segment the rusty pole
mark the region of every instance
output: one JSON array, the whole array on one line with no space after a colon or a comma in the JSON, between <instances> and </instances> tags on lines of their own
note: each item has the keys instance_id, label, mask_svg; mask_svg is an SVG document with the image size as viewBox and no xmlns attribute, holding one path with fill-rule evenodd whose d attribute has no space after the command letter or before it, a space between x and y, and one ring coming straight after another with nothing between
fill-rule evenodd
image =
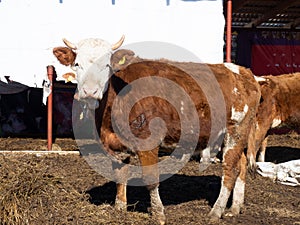
<instances>
[{"instance_id":1,"label":"rusty pole","mask_svg":"<svg viewBox=\"0 0 300 225\"><path fill-rule=\"evenodd\" d=\"M231 28L232 22L232 2L233 1L229 0L227 2L227 12L226 33L226 62L231 62L231 42L232 32Z\"/></svg>"},{"instance_id":2,"label":"rusty pole","mask_svg":"<svg viewBox=\"0 0 300 225\"><path fill-rule=\"evenodd\" d=\"M48 146L48 150L52 150L52 120L53 96L53 66L49 65L51 66L47 66L47 72L48 78L50 82L50 94L48 97L48 102L47 120L47 134Z\"/></svg>"}]
</instances>

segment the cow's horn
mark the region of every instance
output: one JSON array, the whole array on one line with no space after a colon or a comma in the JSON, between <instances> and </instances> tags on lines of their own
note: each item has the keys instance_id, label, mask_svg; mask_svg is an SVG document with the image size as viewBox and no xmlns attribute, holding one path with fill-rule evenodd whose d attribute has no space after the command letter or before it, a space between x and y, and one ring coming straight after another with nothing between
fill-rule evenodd
<instances>
[{"instance_id":1,"label":"cow's horn","mask_svg":"<svg viewBox=\"0 0 300 225\"><path fill-rule=\"evenodd\" d=\"M113 45L112 46L112 50L116 50L117 49L123 44L125 37L126 36L122 35L121 39L116 43Z\"/></svg>"},{"instance_id":2,"label":"cow's horn","mask_svg":"<svg viewBox=\"0 0 300 225\"><path fill-rule=\"evenodd\" d=\"M63 42L64 42L66 46L74 50L78 49L77 48L74 44L68 41L67 39L63 38Z\"/></svg>"}]
</instances>

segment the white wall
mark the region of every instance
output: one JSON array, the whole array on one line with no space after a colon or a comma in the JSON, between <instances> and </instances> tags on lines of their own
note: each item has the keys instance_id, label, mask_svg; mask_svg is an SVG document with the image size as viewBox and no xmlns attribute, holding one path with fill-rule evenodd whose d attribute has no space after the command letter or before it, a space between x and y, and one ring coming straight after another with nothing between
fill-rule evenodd
<instances>
[{"instance_id":1,"label":"white wall","mask_svg":"<svg viewBox=\"0 0 300 225\"><path fill-rule=\"evenodd\" d=\"M83 38L98 37L113 43L117 41L123 33L126 37L124 45L142 41L162 41L178 45L196 54L203 62L214 63L223 62L223 38L224 22L222 0L209 1L201 0L169 0L170 4L167 6L167 0L115 0L115 5L112 5L112 0L63 0L63 4L58 0L1 0L0 5L0 79L4 82L4 76L9 75L11 79L31 86L41 87L43 80L46 76L46 66L51 64L55 66L59 75L68 70L66 67L60 66L52 54L52 47L63 46L61 39L65 37L71 41L76 42Z\"/></svg>"}]
</instances>

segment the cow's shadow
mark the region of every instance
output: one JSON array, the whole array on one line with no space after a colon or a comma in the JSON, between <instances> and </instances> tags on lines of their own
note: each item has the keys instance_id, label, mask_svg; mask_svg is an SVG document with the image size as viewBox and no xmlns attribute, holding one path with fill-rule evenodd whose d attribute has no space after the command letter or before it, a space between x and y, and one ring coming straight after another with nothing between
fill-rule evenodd
<instances>
[{"instance_id":1,"label":"cow's shadow","mask_svg":"<svg viewBox=\"0 0 300 225\"><path fill-rule=\"evenodd\" d=\"M177 175L177 174L160 183L160 189L159 187L160 194L162 201L165 206L170 205L175 205L195 200L199 200L203 199L207 201L210 206L212 206L216 200L218 196L220 189L221 185L221 181L220 177L212 175L210 176L195 176ZM128 186L127 190L128 206L129 211L147 212L150 206L150 202L149 191L143 186ZM115 198L116 192L116 186L114 182L109 182L101 186L95 187L87 191L90 196L90 202L93 204L100 205L104 203L108 203L114 205Z\"/></svg>"},{"instance_id":2,"label":"cow's shadow","mask_svg":"<svg viewBox=\"0 0 300 225\"><path fill-rule=\"evenodd\" d=\"M265 157L266 162L280 163L287 162L287 161L300 159L300 149L288 147L267 147Z\"/></svg>"}]
</instances>

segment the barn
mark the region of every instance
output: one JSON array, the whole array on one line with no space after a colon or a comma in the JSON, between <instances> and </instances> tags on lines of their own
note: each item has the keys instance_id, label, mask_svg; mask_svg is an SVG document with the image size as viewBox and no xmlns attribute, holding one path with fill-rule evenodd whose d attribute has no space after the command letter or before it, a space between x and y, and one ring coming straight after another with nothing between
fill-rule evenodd
<instances>
[{"instance_id":1,"label":"barn","mask_svg":"<svg viewBox=\"0 0 300 225\"><path fill-rule=\"evenodd\" d=\"M233 2L232 9L232 49L231 56L232 60L238 64L251 68L256 75L263 75L270 74L275 75L299 72L300 25L299 16L299 1L247 1L239 0Z\"/></svg>"},{"instance_id":2,"label":"barn","mask_svg":"<svg viewBox=\"0 0 300 225\"><path fill-rule=\"evenodd\" d=\"M253 0L123 0L49 0L45 1L35 0L1 0L0 5L0 23L1 27L0 44L0 151L0 222L6 224L158 224L148 210L152 203L144 186L127 186L128 202L127 212L114 209L116 187L114 183L91 167L91 164L107 167L106 161L90 151L97 143L84 137L78 141L73 137L74 118L85 118L85 105L81 105L74 111L73 99L77 86L77 81L66 82L62 75L73 71L67 67L60 65L51 52L55 46L63 46L62 37L76 43L85 37L99 37L114 44L125 33L125 39L122 49L132 49L137 56L143 58L168 58L179 55L178 61L195 61L211 64L234 63L251 69L255 75L265 82L265 75L276 75L300 72L300 3L296 0L267 0L263 1ZM266 157L269 169L289 160L296 160L293 165L296 171L289 170L289 175L281 174L282 180L275 176L269 179L260 176L252 177L247 173L244 208L241 214L233 216L227 208L218 224L296 224L300 221L299 202L299 180L300 138L298 134L290 130L282 135L282 128L270 134ZM199 163L197 157L190 159L175 175L161 174L167 178L160 185L160 192L168 224L214 224L207 215L216 201L221 188L222 165L216 159L204 170L199 170ZM50 98L47 94L52 87L53 119L51 137L54 137L52 149L47 138L47 120ZM160 161L182 160L169 155L168 146L164 146L160 155ZM75 124L83 131L91 126L86 120L80 119L81 124ZM137 127L145 122L142 114L134 121ZM125 64L127 58L122 57L117 62L121 65ZM49 76L54 75L53 85L49 85ZM242 114L238 112L231 118L239 119ZM227 64L234 72L238 68ZM271 170L261 172L270 176ZM182 103L178 111L185 111ZM283 165L283 172L289 169ZM243 107L245 113L248 107ZM235 95L239 91L234 89Z\"/></svg>"}]
</instances>

